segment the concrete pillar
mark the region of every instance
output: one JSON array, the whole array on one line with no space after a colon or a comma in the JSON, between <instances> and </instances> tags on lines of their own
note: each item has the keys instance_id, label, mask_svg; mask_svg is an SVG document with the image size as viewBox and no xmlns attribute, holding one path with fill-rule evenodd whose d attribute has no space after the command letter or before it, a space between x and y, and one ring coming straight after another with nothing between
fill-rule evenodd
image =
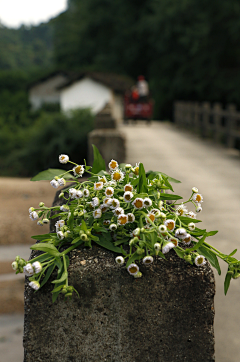
<instances>
[{"instance_id":1,"label":"concrete pillar","mask_svg":"<svg viewBox=\"0 0 240 362\"><path fill-rule=\"evenodd\" d=\"M151 362L204 362L214 362L214 330L213 332L215 283L213 273L209 265L202 267L191 266L175 255L174 250L167 254L167 261L157 258L152 266L139 265L144 277L136 280L128 274L124 266L120 267L114 261L116 255L99 247L71 252L69 270L70 282L79 293L80 299L75 295L71 301L64 302L62 294L53 305L50 297L53 286L50 280L42 289L35 293L26 283L25 293L24 362L70 362Z\"/></svg>"}]
</instances>

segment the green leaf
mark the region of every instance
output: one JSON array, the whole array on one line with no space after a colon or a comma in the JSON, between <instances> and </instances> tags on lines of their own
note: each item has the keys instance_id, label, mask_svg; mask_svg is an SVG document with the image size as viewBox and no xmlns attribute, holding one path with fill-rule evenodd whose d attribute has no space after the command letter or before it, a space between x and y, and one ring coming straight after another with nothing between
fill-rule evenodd
<instances>
[{"instance_id":1,"label":"green leaf","mask_svg":"<svg viewBox=\"0 0 240 362\"><path fill-rule=\"evenodd\" d=\"M180 221L181 221L186 224L187 224L191 223L189 222L198 223L203 221L187 217L181 216L179 216Z\"/></svg>"},{"instance_id":2,"label":"green leaf","mask_svg":"<svg viewBox=\"0 0 240 362\"><path fill-rule=\"evenodd\" d=\"M129 241L130 238L124 238L120 240L114 242L114 245L117 246Z\"/></svg>"},{"instance_id":3,"label":"green leaf","mask_svg":"<svg viewBox=\"0 0 240 362\"><path fill-rule=\"evenodd\" d=\"M217 258L215 254L208 248L204 246L202 246L197 250L198 252L198 253L206 257L209 261L212 266L217 270L219 275L221 275L221 271L219 263Z\"/></svg>"},{"instance_id":4,"label":"green leaf","mask_svg":"<svg viewBox=\"0 0 240 362\"><path fill-rule=\"evenodd\" d=\"M55 280L52 282L53 284L58 283L60 283L66 280L68 275L68 272L66 271L65 270L62 274L61 278L57 280Z\"/></svg>"},{"instance_id":5,"label":"green leaf","mask_svg":"<svg viewBox=\"0 0 240 362\"><path fill-rule=\"evenodd\" d=\"M181 258L183 258L185 253L182 251L176 248L173 248L176 254Z\"/></svg>"},{"instance_id":6,"label":"green leaf","mask_svg":"<svg viewBox=\"0 0 240 362\"><path fill-rule=\"evenodd\" d=\"M230 285L231 279L231 273L230 275L227 271L225 278L224 285L224 294L226 295Z\"/></svg>"},{"instance_id":7,"label":"green leaf","mask_svg":"<svg viewBox=\"0 0 240 362\"><path fill-rule=\"evenodd\" d=\"M121 163L119 166L119 168L123 170L124 172L125 170L126 163Z\"/></svg>"},{"instance_id":8,"label":"green leaf","mask_svg":"<svg viewBox=\"0 0 240 362\"><path fill-rule=\"evenodd\" d=\"M87 232L88 228L87 230L87 226L84 220L82 220L81 225L81 229L86 232Z\"/></svg>"},{"instance_id":9,"label":"green leaf","mask_svg":"<svg viewBox=\"0 0 240 362\"><path fill-rule=\"evenodd\" d=\"M42 282L41 283L40 287L41 287L47 282L51 275L56 265L55 263L53 264L48 268L44 278Z\"/></svg>"},{"instance_id":10,"label":"green leaf","mask_svg":"<svg viewBox=\"0 0 240 362\"><path fill-rule=\"evenodd\" d=\"M91 172L95 174L97 174L99 171L104 170L105 172L106 168L105 162L96 146L92 144L93 150L94 159L92 168Z\"/></svg>"},{"instance_id":11,"label":"green leaf","mask_svg":"<svg viewBox=\"0 0 240 362\"><path fill-rule=\"evenodd\" d=\"M167 177L163 176L164 182L167 187L173 192L174 192L174 191L171 184L169 182Z\"/></svg>"},{"instance_id":12,"label":"green leaf","mask_svg":"<svg viewBox=\"0 0 240 362\"><path fill-rule=\"evenodd\" d=\"M40 255L36 257L35 256L32 260L31 258L31 262L34 261L44 262L45 261L53 257L47 253L45 253Z\"/></svg>"},{"instance_id":13,"label":"green leaf","mask_svg":"<svg viewBox=\"0 0 240 362\"><path fill-rule=\"evenodd\" d=\"M45 234L39 235L31 236L31 238L41 241L42 240L49 239L51 237L55 237L58 235L55 233L47 233L49 234Z\"/></svg>"},{"instance_id":14,"label":"green leaf","mask_svg":"<svg viewBox=\"0 0 240 362\"><path fill-rule=\"evenodd\" d=\"M189 251L193 251L196 250L200 248L204 242L207 236L207 233L205 233L201 239L194 245L194 247L186 249Z\"/></svg>"},{"instance_id":15,"label":"green leaf","mask_svg":"<svg viewBox=\"0 0 240 362\"><path fill-rule=\"evenodd\" d=\"M68 225L71 231L73 230L74 222L74 209L73 211L72 209L71 214L67 222Z\"/></svg>"},{"instance_id":16,"label":"green leaf","mask_svg":"<svg viewBox=\"0 0 240 362\"><path fill-rule=\"evenodd\" d=\"M113 245L113 243L105 238L104 236L99 236L99 240L94 242L98 243L97 244L107 249L117 253L121 253L121 249L118 247Z\"/></svg>"},{"instance_id":17,"label":"green leaf","mask_svg":"<svg viewBox=\"0 0 240 362\"><path fill-rule=\"evenodd\" d=\"M71 243L71 244L75 244L76 243L80 240L82 239L79 237L75 238Z\"/></svg>"},{"instance_id":18,"label":"green leaf","mask_svg":"<svg viewBox=\"0 0 240 362\"><path fill-rule=\"evenodd\" d=\"M182 199L182 197L178 195L163 193L161 193L160 198L162 200L177 200Z\"/></svg>"},{"instance_id":19,"label":"green leaf","mask_svg":"<svg viewBox=\"0 0 240 362\"><path fill-rule=\"evenodd\" d=\"M176 183L180 183L182 182L178 180L169 176L164 173L157 171L151 171L151 170L146 173L149 180L151 180L155 178L160 175L161 176L167 177L170 182Z\"/></svg>"},{"instance_id":20,"label":"green leaf","mask_svg":"<svg viewBox=\"0 0 240 362\"><path fill-rule=\"evenodd\" d=\"M211 232L207 232L207 236L212 236L217 234L219 232L217 231L209 231Z\"/></svg>"},{"instance_id":21,"label":"green leaf","mask_svg":"<svg viewBox=\"0 0 240 362\"><path fill-rule=\"evenodd\" d=\"M196 236L201 236L205 234L206 233L206 229L203 229L195 228L195 230L190 232L191 235Z\"/></svg>"},{"instance_id":22,"label":"green leaf","mask_svg":"<svg viewBox=\"0 0 240 362\"><path fill-rule=\"evenodd\" d=\"M237 259L233 258L231 258L229 257L232 257L237 251L237 250L236 248L233 252L228 255L227 254L224 258L225 261L226 259L230 258L230 261L231 259L235 259L234 262L235 263L239 261Z\"/></svg>"},{"instance_id":23,"label":"green leaf","mask_svg":"<svg viewBox=\"0 0 240 362\"><path fill-rule=\"evenodd\" d=\"M59 169L49 169L44 171L43 171L39 173L30 180L33 181L50 180L51 180L56 176L58 176L66 172L65 170ZM69 179L74 178L71 174L67 173L69 174L65 174L64 177L65 179Z\"/></svg>"},{"instance_id":24,"label":"green leaf","mask_svg":"<svg viewBox=\"0 0 240 362\"><path fill-rule=\"evenodd\" d=\"M142 163L140 163L139 166L139 182L137 188L137 193L147 193L147 182L146 175L144 167Z\"/></svg>"},{"instance_id":25,"label":"green leaf","mask_svg":"<svg viewBox=\"0 0 240 362\"><path fill-rule=\"evenodd\" d=\"M29 249L36 250L42 251L54 256L59 256L60 254L59 252L54 245L45 243L40 243L42 244L36 244L30 247L31 248Z\"/></svg>"}]
</instances>

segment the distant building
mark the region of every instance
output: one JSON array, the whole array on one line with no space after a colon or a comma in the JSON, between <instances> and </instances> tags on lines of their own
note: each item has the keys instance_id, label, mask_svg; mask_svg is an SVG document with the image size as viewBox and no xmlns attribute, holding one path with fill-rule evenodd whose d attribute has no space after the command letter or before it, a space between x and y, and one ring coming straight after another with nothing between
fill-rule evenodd
<instances>
[{"instance_id":1,"label":"distant building","mask_svg":"<svg viewBox=\"0 0 240 362\"><path fill-rule=\"evenodd\" d=\"M88 72L83 72L76 74L69 74L61 72L51 74L32 86L29 90L29 100L33 109L39 108L45 103L54 103L59 102L61 111L67 111L78 108L91 108L92 112L95 114L102 110L106 104L110 104L113 117L118 120L123 118L123 98L125 91L131 87L134 82L129 78L110 73Z\"/></svg>"},{"instance_id":2,"label":"distant building","mask_svg":"<svg viewBox=\"0 0 240 362\"><path fill-rule=\"evenodd\" d=\"M66 82L70 78L67 72L58 71L51 73L47 76L42 78L30 85L29 90L28 88L29 94L29 101L33 110L37 110L46 104L60 104L60 92L58 88Z\"/></svg>"}]
</instances>

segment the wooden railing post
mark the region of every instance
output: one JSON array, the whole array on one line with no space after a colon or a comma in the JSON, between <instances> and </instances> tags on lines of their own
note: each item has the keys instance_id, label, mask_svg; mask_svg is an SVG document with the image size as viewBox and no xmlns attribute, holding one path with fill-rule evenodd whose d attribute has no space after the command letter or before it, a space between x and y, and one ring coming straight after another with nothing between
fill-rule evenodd
<instances>
[{"instance_id":1,"label":"wooden railing post","mask_svg":"<svg viewBox=\"0 0 240 362\"><path fill-rule=\"evenodd\" d=\"M233 104L229 104L227 107L228 114L227 115L227 123L226 125L227 139L226 141L227 147L232 148L235 146L235 137L234 132L236 128L236 106Z\"/></svg>"},{"instance_id":2,"label":"wooden railing post","mask_svg":"<svg viewBox=\"0 0 240 362\"><path fill-rule=\"evenodd\" d=\"M215 103L213 106L213 116L214 124L213 129L214 127L213 137L215 141L220 142L221 140L222 132L221 119L222 105L219 103Z\"/></svg>"},{"instance_id":3,"label":"wooden railing post","mask_svg":"<svg viewBox=\"0 0 240 362\"><path fill-rule=\"evenodd\" d=\"M211 110L211 107L209 102L204 102L202 106L203 117L202 122L202 135L204 138L208 136L209 134L209 118Z\"/></svg>"}]
</instances>

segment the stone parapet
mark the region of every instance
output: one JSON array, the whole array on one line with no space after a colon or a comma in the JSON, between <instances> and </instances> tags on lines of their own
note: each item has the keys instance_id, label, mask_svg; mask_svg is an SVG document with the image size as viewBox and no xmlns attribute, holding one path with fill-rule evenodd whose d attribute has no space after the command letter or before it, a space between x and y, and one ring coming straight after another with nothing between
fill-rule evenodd
<instances>
[{"instance_id":1,"label":"stone parapet","mask_svg":"<svg viewBox=\"0 0 240 362\"><path fill-rule=\"evenodd\" d=\"M140 265L140 269L143 274L143 278L135 279L128 274L125 267L115 264L115 254L99 247L95 246L91 249L74 250L70 255L69 283L75 287L81 297L74 295L72 301L65 302L62 294L53 305L50 297L53 286L50 279L42 289L35 293L28 285L26 279L25 295L24 362L69 362L183 362L214 362L214 333L213 329L215 284L213 273L208 263L203 267L192 266L176 256L173 250L167 254L167 261L157 257L151 266Z\"/></svg>"}]
</instances>

